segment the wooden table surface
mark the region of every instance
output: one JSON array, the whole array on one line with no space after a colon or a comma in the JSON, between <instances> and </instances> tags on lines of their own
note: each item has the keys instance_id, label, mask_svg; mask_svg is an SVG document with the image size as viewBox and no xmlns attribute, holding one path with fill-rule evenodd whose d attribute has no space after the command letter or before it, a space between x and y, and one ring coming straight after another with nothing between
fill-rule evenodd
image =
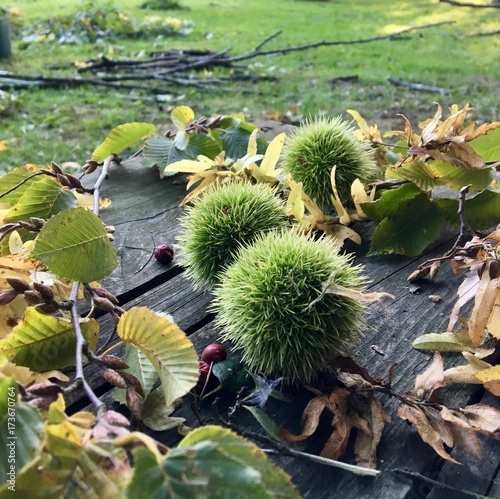
<instances>
[{"instance_id":1,"label":"wooden table surface","mask_svg":"<svg viewBox=\"0 0 500 499\"><path fill-rule=\"evenodd\" d=\"M135 306L145 306L172 314L179 327L188 334L199 354L205 345L217 340L217 331L213 324L214 315L207 312L211 297L209 293L195 292L179 267L174 263L166 267L153 259L141 270L156 244L173 244L179 229L177 220L183 209L178 206L185 193L185 184L180 177L167 178L160 181L157 169L146 169L136 160L129 160L111 169L109 178L103 185L102 194L112 200L112 205L100 213L104 222L116 226L115 243L119 256L117 270L101 283L117 296L125 309ZM421 440L414 428L395 415L397 404L383 395L381 399L393 420L386 425L378 451L378 468L383 471L377 478L359 477L345 471L291 457L272 458L290 475L303 496L311 499L332 498L353 499L374 498L379 499L456 498L480 496L500 498L500 478L499 469L500 441L480 437L484 452L481 458L473 458L457 450L451 453L462 465L446 462ZM390 366L397 362L392 388L400 394L413 388L416 374L423 371L433 355L419 352L411 348L412 341L421 334L444 331L460 280L452 274L448 264L443 265L436 282L422 281L420 294L411 293L407 277L421 261L441 254L452 245L455 235L452 231L420 258L413 259L396 256L366 257L369 236L374 224L366 223L356 227L363 237L363 246L356 248L356 262L363 264L372 282L369 290L389 292L396 297L394 301L369 306L366 318L369 325L355 358L376 377L385 377ZM294 432L299 432L300 415L312 394L288 387L285 392L294 397L292 405L271 400L266 406L266 411L277 424ZM499 408L499 401L480 386L450 385L446 390L448 403L455 408L472 403L483 402ZM460 493L419 481L397 473L394 469L406 469L465 491ZM108 400L111 386L93 372L88 370L87 379L98 395ZM326 438L323 434L296 445L299 450L319 454ZM180 438L175 430L153 434L156 439L173 446ZM175 414L186 417L188 426L197 424L187 401ZM104 315L101 321L101 338L106 338L112 329L111 321ZM239 425L258 431L259 427L251 417L237 419ZM88 399L73 399L69 409L75 411L88 406ZM445 356L446 367L462 363L459 355ZM438 304L428 300L429 294L440 294L443 299ZM354 463L352 451L343 456L345 461ZM235 400L232 394L221 402L226 406ZM209 423L211 413L209 404L205 411ZM381 355L373 349L377 345L386 355Z\"/></svg>"}]
</instances>

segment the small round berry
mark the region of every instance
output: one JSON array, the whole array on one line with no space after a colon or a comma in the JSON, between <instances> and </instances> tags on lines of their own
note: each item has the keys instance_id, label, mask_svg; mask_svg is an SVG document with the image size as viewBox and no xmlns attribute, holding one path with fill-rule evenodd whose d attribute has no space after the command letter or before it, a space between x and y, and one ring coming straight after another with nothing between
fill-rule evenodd
<instances>
[{"instance_id":1,"label":"small round berry","mask_svg":"<svg viewBox=\"0 0 500 499\"><path fill-rule=\"evenodd\" d=\"M174 251L172 247L168 245L158 245L154 250L154 256L157 261L162 264L166 265L172 262L174 255Z\"/></svg>"},{"instance_id":2,"label":"small round berry","mask_svg":"<svg viewBox=\"0 0 500 499\"><path fill-rule=\"evenodd\" d=\"M201 360L207 363L217 363L226 359L227 357L227 353L225 348L222 344L214 343L207 346L203 351L201 356Z\"/></svg>"}]
</instances>

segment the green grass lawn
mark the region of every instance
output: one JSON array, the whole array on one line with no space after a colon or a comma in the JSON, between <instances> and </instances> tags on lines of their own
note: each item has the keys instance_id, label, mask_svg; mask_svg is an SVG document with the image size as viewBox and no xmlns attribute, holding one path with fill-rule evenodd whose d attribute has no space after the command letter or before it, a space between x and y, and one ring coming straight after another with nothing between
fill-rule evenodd
<instances>
[{"instance_id":1,"label":"green grass lawn","mask_svg":"<svg viewBox=\"0 0 500 499\"><path fill-rule=\"evenodd\" d=\"M232 83L217 90L204 91L199 89L172 87L170 102L158 104L152 95L126 90L113 90L96 87L72 89L16 91L20 104L9 114L0 115L0 139L6 147L0 154L0 169L4 170L30 162L38 164L69 161L84 162L111 128L128 121L148 121L158 125L167 124L170 107L183 104L193 107L197 116L244 111L249 120L262 119L298 106L300 114L307 117L321 112L335 116L350 108L356 109L369 120L380 122L385 130L400 124L397 113L407 114L414 123L431 115L435 107L432 103L437 100L445 107L452 103L464 104L470 100L479 121L498 119L500 82L500 36L469 37L474 33L500 29L500 9L479 9L455 7L435 0L417 1L339 0L324 2L289 0L180 0L190 10L156 11L140 9L141 0L123 0L113 4L137 20L152 14L192 20L195 29L187 36L168 37L161 40L114 40L101 44L62 46L46 43L34 44L25 50L19 50L19 39L13 39L13 57L8 60L0 60L0 68L14 73L52 76L76 74L74 70L48 71L49 65L93 58L103 54L113 58L135 57L142 51L156 51L174 48L220 50L230 46L232 55L245 53L278 29L284 32L266 47L270 49L327 40L348 40L374 36L421 24L452 20L456 23L411 33L397 40L384 40L362 45L333 46L246 61L250 72L278 76L280 82ZM4 0L3 6L21 8L21 19L27 26L37 19L70 14L82 8L83 2L56 0ZM389 76L450 89L451 95L445 96L392 86L387 80ZM357 74L358 81L330 84L329 78ZM95 5L111 5L106 2L94 1Z\"/></svg>"}]
</instances>

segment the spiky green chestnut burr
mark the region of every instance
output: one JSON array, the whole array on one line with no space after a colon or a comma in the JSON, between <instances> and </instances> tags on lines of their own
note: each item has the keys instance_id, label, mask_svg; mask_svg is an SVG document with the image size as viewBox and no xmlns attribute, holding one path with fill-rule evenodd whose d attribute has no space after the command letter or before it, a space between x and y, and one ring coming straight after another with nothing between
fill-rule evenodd
<instances>
[{"instance_id":1,"label":"spiky green chestnut burr","mask_svg":"<svg viewBox=\"0 0 500 499\"><path fill-rule=\"evenodd\" d=\"M376 178L378 170L369 146L360 140L353 134L354 130L348 122L339 117L333 118L317 117L298 128L294 134L285 142L281 165L285 171L289 173L296 182L302 182L304 191L311 198L323 209L329 209L333 208L331 200L332 189L331 184L331 170L336 165L336 185L339 196L343 203L348 203L351 199L350 191L352 182L358 177L363 183L368 183Z\"/></svg>"},{"instance_id":2,"label":"spiky green chestnut burr","mask_svg":"<svg viewBox=\"0 0 500 499\"><path fill-rule=\"evenodd\" d=\"M182 229L178 239L180 254L180 263L187 268L187 274L193 281L195 288L212 288L218 280L218 275L233 259L240 246L248 244L260 233L284 226L288 223L284 202L276 195L276 191L268 185L243 182L231 182L226 184L210 187L202 198L197 198L192 207L188 207L180 222Z\"/></svg>"},{"instance_id":3,"label":"spiky green chestnut burr","mask_svg":"<svg viewBox=\"0 0 500 499\"><path fill-rule=\"evenodd\" d=\"M298 380L308 381L336 355L348 352L359 337L365 325L362 315L364 306L360 301L347 297L322 293L323 284L332 278L334 284L361 291L366 282L358 266L353 266L349 256L339 254L331 239L325 237L317 240L290 230L281 230L259 235L253 244L242 249L234 263L226 269L215 291L214 310L218 312L217 323L223 327L223 339L231 341L237 349L241 349L244 361L252 372L261 372L267 375L282 375L290 382Z\"/></svg>"}]
</instances>

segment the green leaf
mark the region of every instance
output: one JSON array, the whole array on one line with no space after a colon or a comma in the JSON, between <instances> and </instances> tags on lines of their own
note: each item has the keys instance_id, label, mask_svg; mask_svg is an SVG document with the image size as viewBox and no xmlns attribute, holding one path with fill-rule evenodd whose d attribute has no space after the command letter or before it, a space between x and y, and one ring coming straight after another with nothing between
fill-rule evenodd
<instances>
[{"instance_id":1,"label":"green leaf","mask_svg":"<svg viewBox=\"0 0 500 499\"><path fill-rule=\"evenodd\" d=\"M455 189L459 190L463 187L469 185L472 190L478 191L486 188L491 182L493 178L493 169L466 170L444 161L437 160L435 161L429 162L429 168L435 175L441 179L441 183Z\"/></svg>"},{"instance_id":2,"label":"green leaf","mask_svg":"<svg viewBox=\"0 0 500 499\"><path fill-rule=\"evenodd\" d=\"M474 150L478 154L482 157L485 162L493 162L500 161L500 128L495 128L497 129L492 130L486 134L479 137L468 143Z\"/></svg>"},{"instance_id":3,"label":"green leaf","mask_svg":"<svg viewBox=\"0 0 500 499\"><path fill-rule=\"evenodd\" d=\"M222 388L223 388L236 393L243 387L253 388L255 385L252 375L248 371L245 365L242 361L242 355L235 355L224 361L214 364L212 368L212 373L218 378Z\"/></svg>"},{"instance_id":4,"label":"green leaf","mask_svg":"<svg viewBox=\"0 0 500 499\"><path fill-rule=\"evenodd\" d=\"M221 149L214 139L205 135L193 133L185 150L180 150L176 148L171 139L161 138L151 138L146 141L143 154L144 156L143 165L147 167L158 166L161 176L163 176L163 169L172 163L186 159L191 160L195 160L198 155L203 155L213 159L221 152ZM167 172L165 176L173 175L177 172Z\"/></svg>"},{"instance_id":5,"label":"green leaf","mask_svg":"<svg viewBox=\"0 0 500 499\"><path fill-rule=\"evenodd\" d=\"M394 253L410 256L417 256L430 244L438 238L445 224L445 219L444 215L437 205L430 200L427 195L412 184L406 184L396 190L385 192L379 200L371 203L363 203L362 208L368 216L376 220L381 221L373 234L370 249L370 255Z\"/></svg>"},{"instance_id":6,"label":"green leaf","mask_svg":"<svg viewBox=\"0 0 500 499\"><path fill-rule=\"evenodd\" d=\"M428 191L438 186L443 185L442 181L439 178L433 171L430 164L419 160L405 164L398 168L386 168L386 179L398 179L409 180L418 186L421 190Z\"/></svg>"},{"instance_id":7,"label":"green leaf","mask_svg":"<svg viewBox=\"0 0 500 499\"><path fill-rule=\"evenodd\" d=\"M421 335L412 343L412 347L418 350L427 350L443 352L474 352L476 348L471 342L465 343L454 333L445 332L447 333L432 333Z\"/></svg>"},{"instance_id":8,"label":"green leaf","mask_svg":"<svg viewBox=\"0 0 500 499\"><path fill-rule=\"evenodd\" d=\"M28 307L22 319L6 338L0 341L0 353L17 365L28 367L37 372L59 369L74 365L75 360L76 338L72 324L70 320L64 319L41 313L33 307ZM99 329L98 323L93 319L82 319L80 324L83 335L90 345L91 350L95 350Z\"/></svg>"},{"instance_id":9,"label":"green leaf","mask_svg":"<svg viewBox=\"0 0 500 499\"><path fill-rule=\"evenodd\" d=\"M7 213L4 220L6 222L16 222L20 220L24 220L28 221L31 217L35 217L47 219L60 212L76 206L76 198L70 190L64 189L61 186L55 179L48 177L44 177L36 182L32 183L18 201Z\"/></svg>"},{"instance_id":10,"label":"green leaf","mask_svg":"<svg viewBox=\"0 0 500 499\"><path fill-rule=\"evenodd\" d=\"M32 460L36 452L41 446L43 435L43 423L37 410L26 403L17 401L11 409L11 417L4 417L0 422L0 448L3 450L0 453L0 489L5 483L8 488L8 474L13 464L16 475ZM3 397L7 398L7 392L1 392Z\"/></svg>"},{"instance_id":11,"label":"green leaf","mask_svg":"<svg viewBox=\"0 0 500 499\"><path fill-rule=\"evenodd\" d=\"M151 391L154 385L159 378L158 374L154 366L145 354L139 350L132 344L125 344L125 346L122 358L129 366L126 372L135 376L140 382L146 395ZM116 390L113 394L114 399L120 403L125 404L126 395L124 390Z\"/></svg>"},{"instance_id":12,"label":"green leaf","mask_svg":"<svg viewBox=\"0 0 500 499\"><path fill-rule=\"evenodd\" d=\"M399 210L399 204L403 202L408 202L417 197L423 194L423 193L418 187L410 183L409 184L405 184L396 189L385 191L379 199L375 201L361 204L363 211L371 218L375 220L380 221L388 217L392 217L398 214Z\"/></svg>"},{"instance_id":13,"label":"green leaf","mask_svg":"<svg viewBox=\"0 0 500 499\"><path fill-rule=\"evenodd\" d=\"M144 402L142 412L142 423L150 429L154 431L166 431L177 427L185 422L185 418L171 416L175 408L174 406L168 406L165 402L164 392L160 389L155 389L147 396Z\"/></svg>"},{"instance_id":14,"label":"green leaf","mask_svg":"<svg viewBox=\"0 0 500 499\"><path fill-rule=\"evenodd\" d=\"M17 399L17 385L15 377L8 377L0 373L0 393L2 396L0 399L0 423L7 414L10 405L15 403ZM5 361L5 357L3 360ZM0 482L1 484L1 477Z\"/></svg>"},{"instance_id":15,"label":"green leaf","mask_svg":"<svg viewBox=\"0 0 500 499\"><path fill-rule=\"evenodd\" d=\"M134 451L135 472L128 491L129 497L168 497L172 499L195 499L233 497L241 499L285 498L290 499L301 498L288 476L274 465L261 450L249 441L226 429L216 426L205 426L191 432L180 443L178 447L170 450L166 458L159 462L152 452L144 448L139 448Z\"/></svg>"},{"instance_id":16,"label":"green leaf","mask_svg":"<svg viewBox=\"0 0 500 499\"><path fill-rule=\"evenodd\" d=\"M231 126L225 129L220 130L219 135L221 141L227 158L234 160L240 159L247 154L248 144L252 132L256 127L249 123L235 119L234 119ZM261 154L265 153L268 143L260 132L257 137L257 153Z\"/></svg>"},{"instance_id":17,"label":"green leaf","mask_svg":"<svg viewBox=\"0 0 500 499\"><path fill-rule=\"evenodd\" d=\"M84 208L76 208L66 210L54 216L45 224L35 242L34 249L30 257L41 260L53 273L62 278L82 282L88 282L100 279L110 274L116 266L117 262L116 250L108 239L103 223L99 217Z\"/></svg>"},{"instance_id":18,"label":"green leaf","mask_svg":"<svg viewBox=\"0 0 500 499\"><path fill-rule=\"evenodd\" d=\"M134 122L120 125L113 129L106 138L95 150L92 155L92 159L99 162L102 161L112 154L118 154L125 149L129 147L134 143L151 133L155 130L155 126L144 122Z\"/></svg>"},{"instance_id":19,"label":"green leaf","mask_svg":"<svg viewBox=\"0 0 500 499\"><path fill-rule=\"evenodd\" d=\"M262 427L274 440L279 441L283 441L280 435L278 426L272 420L261 408L255 406L251 406L243 405L243 407L250 412Z\"/></svg>"},{"instance_id":20,"label":"green leaf","mask_svg":"<svg viewBox=\"0 0 500 499\"><path fill-rule=\"evenodd\" d=\"M9 190L39 171L39 169L36 165L31 164L16 168L1 177L0 178L0 194L1 194ZM8 203L15 204L32 184L40 180L40 176L36 176L26 181L26 182L10 193L0 198L0 203Z\"/></svg>"},{"instance_id":21,"label":"green leaf","mask_svg":"<svg viewBox=\"0 0 500 499\"><path fill-rule=\"evenodd\" d=\"M198 357L191 342L180 328L174 323L145 307L134 307L121 316L117 330L120 337L126 343L130 343L147 357L155 368L161 380L165 398L165 403L169 406L173 404L174 400L183 396L197 384L199 373Z\"/></svg>"},{"instance_id":22,"label":"green leaf","mask_svg":"<svg viewBox=\"0 0 500 499\"><path fill-rule=\"evenodd\" d=\"M489 190L485 190L473 197L467 198L465 202L464 212L467 223L475 230L486 230L498 224L500 220L500 192ZM444 214L448 222L457 226L459 225L459 218L457 213L458 209L458 200L443 198L435 201Z\"/></svg>"}]
</instances>

